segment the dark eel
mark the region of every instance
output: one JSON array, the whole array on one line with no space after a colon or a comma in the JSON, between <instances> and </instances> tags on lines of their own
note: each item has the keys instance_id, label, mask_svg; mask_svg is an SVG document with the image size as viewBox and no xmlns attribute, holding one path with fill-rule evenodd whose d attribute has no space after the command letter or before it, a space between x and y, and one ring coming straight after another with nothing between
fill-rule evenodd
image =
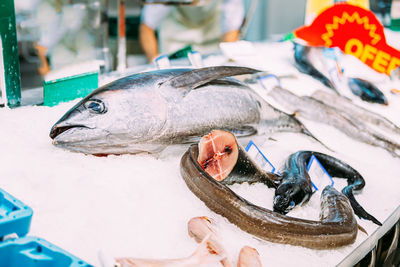
<instances>
[{"instance_id":1,"label":"dark eel","mask_svg":"<svg viewBox=\"0 0 400 267\"><path fill-rule=\"evenodd\" d=\"M213 211L225 217L232 223L236 225L243 230L262 239L273 242L307 247L317 249L326 249L348 245L355 241L357 234L357 222L348 199L341 193L329 186L324 189L321 196L321 210L320 221L315 221L296 218L288 216L254 205L236 194L225 185L213 179L201 166L197 161L199 152L197 144L190 146L188 150L182 157L180 167L181 174L189 189Z\"/></svg>"},{"instance_id":2,"label":"dark eel","mask_svg":"<svg viewBox=\"0 0 400 267\"><path fill-rule=\"evenodd\" d=\"M274 205L274 211L275 211L285 214L296 205L306 201L309 199L312 193L312 186L309 174L306 169L306 166L313 154L320 162L331 176L347 179L347 186L343 188L342 193L348 198L355 213L359 218L370 220L378 225L382 225L377 219L366 211L364 209L356 200L354 196L353 191L361 190L365 185L365 182L361 174L349 165L331 156L322 153L309 151L299 151L290 155L285 164L281 181L275 192Z\"/></svg>"},{"instance_id":3,"label":"dark eel","mask_svg":"<svg viewBox=\"0 0 400 267\"><path fill-rule=\"evenodd\" d=\"M377 103L381 104L388 105L388 102L385 96L376 86L369 82L365 80L358 78L348 78L348 83L349 87L353 93L354 95L359 96L362 100L373 103Z\"/></svg>"},{"instance_id":4,"label":"dark eel","mask_svg":"<svg viewBox=\"0 0 400 267\"><path fill-rule=\"evenodd\" d=\"M311 156L307 153L301 153L297 152L290 155L286 161L283 169L280 183L275 192L274 202L273 207L274 211L284 214L288 213L292 209L297 205L307 202L310 198L312 194L312 186L310 177L306 169L306 164Z\"/></svg>"}]
</instances>

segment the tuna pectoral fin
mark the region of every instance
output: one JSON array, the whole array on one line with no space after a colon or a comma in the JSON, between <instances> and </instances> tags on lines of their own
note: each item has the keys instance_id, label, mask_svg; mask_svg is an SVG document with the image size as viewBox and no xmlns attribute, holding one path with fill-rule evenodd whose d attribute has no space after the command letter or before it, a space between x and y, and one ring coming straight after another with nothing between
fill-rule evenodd
<instances>
[{"instance_id":1,"label":"tuna pectoral fin","mask_svg":"<svg viewBox=\"0 0 400 267\"><path fill-rule=\"evenodd\" d=\"M289 115L293 120L295 120L300 127L300 131L301 133L306 135L310 137L319 143L327 149L332 152L336 152L330 148L318 139L302 124L297 118L299 111L295 111L293 114Z\"/></svg>"},{"instance_id":2,"label":"tuna pectoral fin","mask_svg":"<svg viewBox=\"0 0 400 267\"><path fill-rule=\"evenodd\" d=\"M191 90L210 82L217 79L238 75L249 74L253 74L261 71L259 70L245 67L229 66L217 66L213 67L208 67L192 70L172 78L161 85L162 86L168 86L176 88L182 90L182 93L184 96L191 91Z\"/></svg>"}]
</instances>

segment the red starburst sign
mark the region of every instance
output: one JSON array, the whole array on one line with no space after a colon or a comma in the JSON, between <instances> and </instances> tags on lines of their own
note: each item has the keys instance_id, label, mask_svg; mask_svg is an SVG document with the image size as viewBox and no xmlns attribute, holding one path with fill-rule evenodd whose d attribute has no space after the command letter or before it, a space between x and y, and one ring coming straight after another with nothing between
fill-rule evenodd
<instances>
[{"instance_id":1,"label":"red starburst sign","mask_svg":"<svg viewBox=\"0 0 400 267\"><path fill-rule=\"evenodd\" d=\"M338 3L326 9L315 18L311 25L298 28L294 32L295 37L305 40L311 46L339 47L343 52L354 56L373 69L378 72L390 75L391 71L400 65L400 51L388 45L385 38L383 25L379 22L374 13L361 7L343 3Z\"/></svg>"}]
</instances>

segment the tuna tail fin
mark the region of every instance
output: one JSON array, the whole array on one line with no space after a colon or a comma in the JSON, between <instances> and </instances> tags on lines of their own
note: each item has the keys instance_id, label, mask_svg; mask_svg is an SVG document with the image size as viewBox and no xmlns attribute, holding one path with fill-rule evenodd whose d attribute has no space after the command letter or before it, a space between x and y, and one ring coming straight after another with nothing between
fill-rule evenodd
<instances>
[{"instance_id":1,"label":"tuna tail fin","mask_svg":"<svg viewBox=\"0 0 400 267\"><path fill-rule=\"evenodd\" d=\"M226 255L222 255L212 254L209 249L208 247L208 243L211 237L211 234L208 234L202 241L196 250L189 258L190 264L196 265L205 264L215 264L225 259L226 259Z\"/></svg>"},{"instance_id":2,"label":"tuna tail fin","mask_svg":"<svg viewBox=\"0 0 400 267\"><path fill-rule=\"evenodd\" d=\"M318 139L296 118L296 112L292 113L294 114L289 114L289 115L292 119L296 121L301 128L300 132L310 137L330 151L332 152L336 152L335 151L326 145Z\"/></svg>"}]
</instances>

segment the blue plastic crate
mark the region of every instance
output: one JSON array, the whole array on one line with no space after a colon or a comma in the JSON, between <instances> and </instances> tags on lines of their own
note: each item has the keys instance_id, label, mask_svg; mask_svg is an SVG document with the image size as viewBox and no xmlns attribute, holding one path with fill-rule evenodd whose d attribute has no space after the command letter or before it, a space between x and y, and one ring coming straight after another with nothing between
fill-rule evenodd
<instances>
[{"instance_id":1,"label":"blue plastic crate","mask_svg":"<svg viewBox=\"0 0 400 267\"><path fill-rule=\"evenodd\" d=\"M20 201L9 194L5 190L0 189L0 238L6 236L6 235L16 233L20 238L28 234L33 213L32 209Z\"/></svg>"},{"instance_id":2,"label":"blue plastic crate","mask_svg":"<svg viewBox=\"0 0 400 267\"><path fill-rule=\"evenodd\" d=\"M43 239L29 236L24 238L12 239L0 243L0 265L10 267L70 267L85 267L92 266L62 249L54 245Z\"/></svg>"}]
</instances>

